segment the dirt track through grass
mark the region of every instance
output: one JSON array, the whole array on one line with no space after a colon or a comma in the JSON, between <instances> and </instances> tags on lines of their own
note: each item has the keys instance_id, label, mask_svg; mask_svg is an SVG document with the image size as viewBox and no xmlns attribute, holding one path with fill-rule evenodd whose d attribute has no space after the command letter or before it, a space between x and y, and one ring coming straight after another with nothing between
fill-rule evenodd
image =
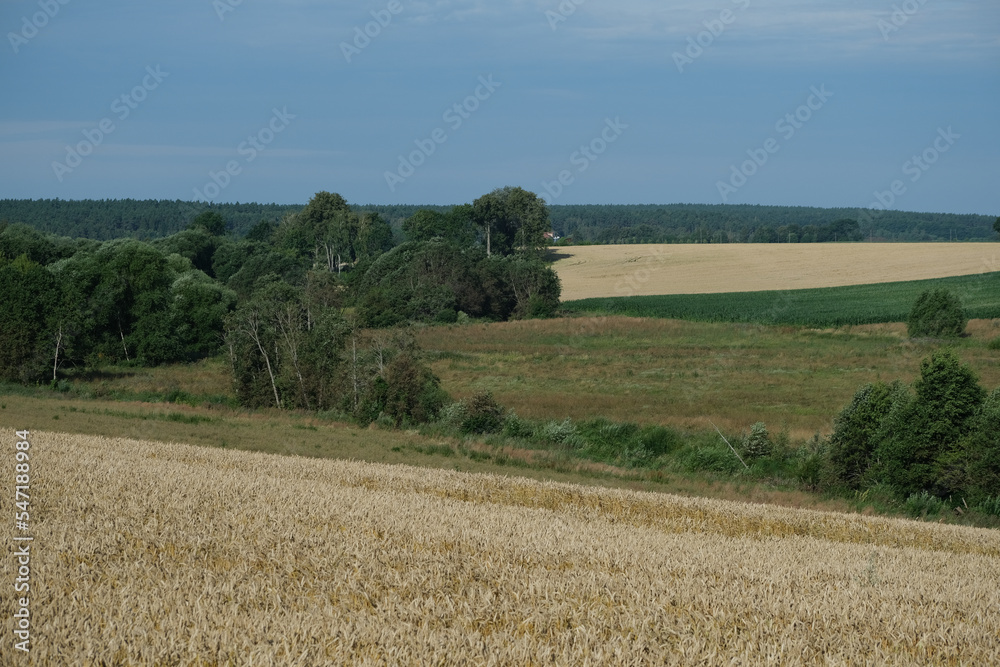
<instances>
[{"instance_id":1,"label":"dirt track through grass","mask_svg":"<svg viewBox=\"0 0 1000 667\"><path fill-rule=\"evenodd\" d=\"M32 656L33 664L202 664L311 665L336 664L848 664L995 664L1000 658L1000 532L798 510L355 462L325 461L117 439L35 432L32 439L33 503L32 616L37 639ZM0 601L9 638L13 610L10 595ZM11 664L11 642L0 646L0 662ZM3 451L13 451L13 432L2 437ZM12 512L11 493L3 493L3 512ZM9 527L5 563L13 562Z\"/></svg>"},{"instance_id":2,"label":"dirt track through grass","mask_svg":"<svg viewBox=\"0 0 1000 667\"><path fill-rule=\"evenodd\" d=\"M1000 245L988 243L825 243L821 244L695 244L576 246L554 248L557 259L554 267L562 282L562 299L566 301L597 297L783 290L917 280L1000 271Z\"/></svg>"}]
</instances>

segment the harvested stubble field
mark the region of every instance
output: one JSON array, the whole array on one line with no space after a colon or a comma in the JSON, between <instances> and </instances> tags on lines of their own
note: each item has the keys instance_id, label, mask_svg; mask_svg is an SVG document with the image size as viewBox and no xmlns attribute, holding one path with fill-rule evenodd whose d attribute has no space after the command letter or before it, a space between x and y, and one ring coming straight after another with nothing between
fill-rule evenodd
<instances>
[{"instance_id":1,"label":"harvested stubble field","mask_svg":"<svg viewBox=\"0 0 1000 667\"><path fill-rule=\"evenodd\" d=\"M29 660L34 664L239 664L272 665L369 664L998 664L1000 654L1000 534L995 531L477 475L354 462L326 461L127 440L36 432L32 440L33 545L31 607L36 640ZM12 664L10 595L0 600L8 638L0 648L4 664ZM4 451L12 451L12 432L3 436ZM9 488L2 509L13 513ZM14 562L9 531L6 563Z\"/></svg>"},{"instance_id":2,"label":"harvested stubble field","mask_svg":"<svg viewBox=\"0 0 1000 667\"><path fill-rule=\"evenodd\" d=\"M1000 271L1000 245L987 243L818 243L814 244L699 244L568 246L554 249L555 269L562 282L562 300L569 301L588 298L675 294L698 294L815 288L928 279Z\"/></svg>"}]
</instances>

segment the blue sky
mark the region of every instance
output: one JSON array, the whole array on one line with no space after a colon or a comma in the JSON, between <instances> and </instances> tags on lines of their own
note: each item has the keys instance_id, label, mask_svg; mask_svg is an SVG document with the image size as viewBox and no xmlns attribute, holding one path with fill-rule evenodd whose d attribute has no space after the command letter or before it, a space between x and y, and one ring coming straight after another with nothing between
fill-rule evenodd
<instances>
[{"instance_id":1,"label":"blue sky","mask_svg":"<svg viewBox=\"0 0 1000 667\"><path fill-rule=\"evenodd\" d=\"M868 207L880 198L892 209L1000 215L1000 3L990 0L722 0L694 1L614 0L379 0L348 3L305 0L177 0L173 2L54 0L1 0L0 198L147 198L304 203L318 190L336 191L353 203L465 203L499 186L520 185L555 203L720 203Z\"/></svg>"}]
</instances>

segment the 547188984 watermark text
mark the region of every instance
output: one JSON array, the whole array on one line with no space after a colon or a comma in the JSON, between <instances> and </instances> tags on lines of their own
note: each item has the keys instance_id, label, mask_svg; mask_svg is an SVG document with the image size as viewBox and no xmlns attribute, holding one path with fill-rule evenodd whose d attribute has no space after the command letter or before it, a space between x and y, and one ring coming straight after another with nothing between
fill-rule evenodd
<instances>
[{"instance_id":1,"label":"547188984 watermark text","mask_svg":"<svg viewBox=\"0 0 1000 667\"><path fill-rule=\"evenodd\" d=\"M31 640L30 589L30 576L31 544L34 538L29 535L30 521L29 507L30 501L30 453L29 430L20 430L15 433L17 438L14 455L15 507L15 525L17 530L13 538L14 542L13 557L15 561L14 598L15 603L14 622L14 649L29 653Z\"/></svg>"}]
</instances>

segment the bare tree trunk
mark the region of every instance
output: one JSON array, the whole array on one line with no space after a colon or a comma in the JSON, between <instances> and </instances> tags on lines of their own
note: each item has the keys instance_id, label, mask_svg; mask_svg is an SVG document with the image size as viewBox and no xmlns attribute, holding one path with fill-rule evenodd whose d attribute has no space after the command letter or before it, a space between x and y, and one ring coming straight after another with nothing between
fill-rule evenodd
<instances>
[{"instance_id":1,"label":"bare tree trunk","mask_svg":"<svg viewBox=\"0 0 1000 667\"><path fill-rule=\"evenodd\" d=\"M320 264L320 245L318 241L314 247L314 257L312 269L317 269ZM323 247L325 251L325 244Z\"/></svg>"},{"instance_id":2,"label":"bare tree trunk","mask_svg":"<svg viewBox=\"0 0 1000 667\"><path fill-rule=\"evenodd\" d=\"M323 245L326 257L327 270L332 273L336 267L339 273L339 263L337 259L338 254L336 253L335 248L329 241L324 241Z\"/></svg>"},{"instance_id":3,"label":"bare tree trunk","mask_svg":"<svg viewBox=\"0 0 1000 667\"><path fill-rule=\"evenodd\" d=\"M385 352L387 345L385 339L380 335L378 335L373 338L372 344L374 348L376 356L376 361L378 368L379 376L384 376L385 365Z\"/></svg>"},{"instance_id":4,"label":"bare tree trunk","mask_svg":"<svg viewBox=\"0 0 1000 667\"><path fill-rule=\"evenodd\" d=\"M298 361L298 341L294 338L295 318L290 306L286 306L285 316L279 323L286 348L290 357L299 382L301 396L306 409L311 409L305 388L304 379L302 375Z\"/></svg>"},{"instance_id":5,"label":"bare tree trunk","mask_svg":"<svg viewBox=\"0 0 1000 667\"><path fill-rule=\"evenodd\" d=\"M121 327L120 319L118 323L119 325L119 329L122 343L126 358L126 361L130 361L126 343L125 342L123 331Z\"/></svg>"},{"instance_id":6,"label":"bare tree trunk","mask_svg":"<svg viewBox=\"0 0 1000 667\"><path fill-rule=\"evenodd\" d=\"M62 348L63 332L62 324L60 324L56 339L53 369L52 379L54 383L57 378L57 372L59 361L59 353Z\"/></svg>"},{"instance_id":7,"label":"bare tree trunk","mask_svg":"<svg viewBox=\"0 0 1000 667\"><path fill-rule=\"evenodd\" d=\"M273 371L268 354L263 347L259 332L259 313L252 312L247 322L247 333L255 343L264 358L272 386L277 407L281 409L281 403Z\"/></svg>"}]
</instances>

